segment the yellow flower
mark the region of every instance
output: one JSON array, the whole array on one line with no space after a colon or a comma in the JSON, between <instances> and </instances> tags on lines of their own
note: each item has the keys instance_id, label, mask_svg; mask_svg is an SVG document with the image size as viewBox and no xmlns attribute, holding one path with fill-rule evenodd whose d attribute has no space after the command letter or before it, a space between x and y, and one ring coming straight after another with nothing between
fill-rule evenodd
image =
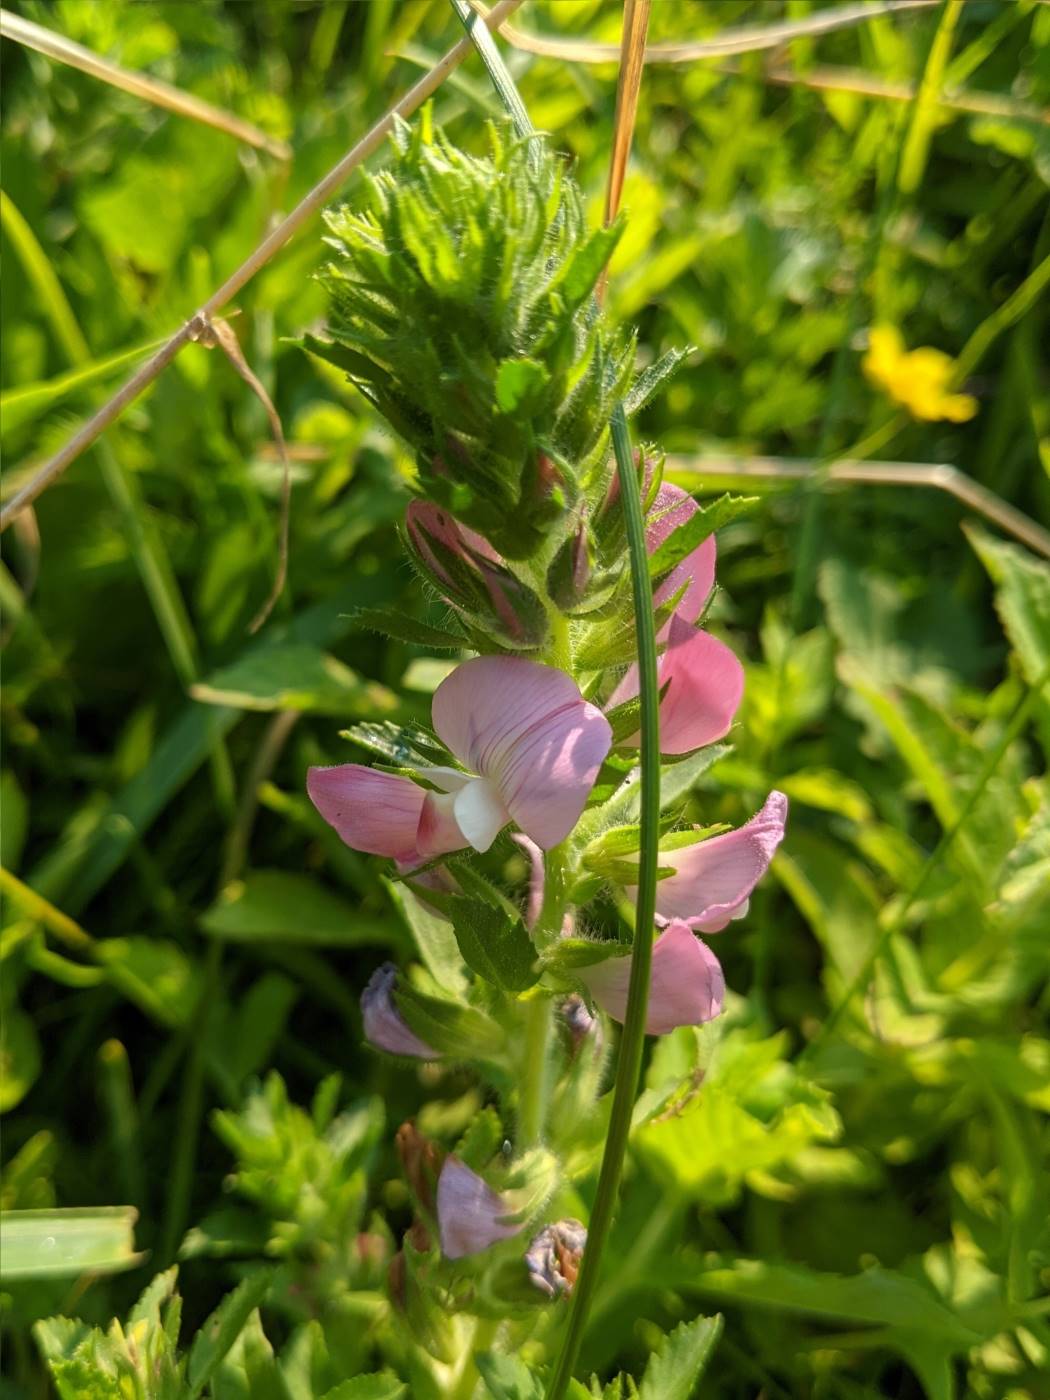
<instances>
[{"instance_id":1,"label":"yellow flower","mask_svg":"<svg viewBox=\"0 0 1050 1400\"><path fill-rule=\"evenodd\" d=\"M933 421L946 419L955 422L966 422L977 413L978 403L972 396L948 392L955 364L948 355L931 347L921 347L909 352L900 333L893 325L874 326L869 333L869 348L861 365L866 376L918 419Z\"/></svg>"}]
</instances>

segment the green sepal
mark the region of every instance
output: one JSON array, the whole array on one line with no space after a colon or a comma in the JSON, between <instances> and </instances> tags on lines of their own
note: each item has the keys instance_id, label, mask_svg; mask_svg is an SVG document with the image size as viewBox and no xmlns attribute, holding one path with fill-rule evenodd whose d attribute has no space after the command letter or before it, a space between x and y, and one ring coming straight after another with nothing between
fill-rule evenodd
<instances>
[{"instance_id":1,"label":"green sepal","mask_svg":"<svg viewBox=\"0 0 1050 1400\"><path fill-rule=\"evenodd\" d=\"M749 512L757 504L758 498L737 496L726 493L708 505L699 507L696 513L675 529L649 557L650 576L655 580L663 576L693 552L713 533L738 517ZM678 508L678 502L668 508L673 511ZM654 523L651 516L648 524Z\"/></svg>"},{"instance_id":2,"label":"green sepal","mask_svg":"<svg viewBox=\"0 0 1050 1400\"><path fill-rule=\"evenodd\" d=\"M427 1044L440 1053L458 1059L498 1057L506 1047L505 1032L484 1013L460 1003L429 996L406 983L400 981L393 993L395 1005L410 1029Z\"/></svg>"}]
</instances>

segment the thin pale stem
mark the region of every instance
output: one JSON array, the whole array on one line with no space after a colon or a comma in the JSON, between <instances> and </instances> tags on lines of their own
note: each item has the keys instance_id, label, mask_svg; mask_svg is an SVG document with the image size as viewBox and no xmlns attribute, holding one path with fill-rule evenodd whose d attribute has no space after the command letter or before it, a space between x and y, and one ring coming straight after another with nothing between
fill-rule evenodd
<instances>
[{"instance_id":1,"label":"thin pale stem","mask_svg":"<svg viewBox=\"0 0 1050 1400\"><path fill-rule=\"evenodd\" d=\"M177 87L135 71L125 69L66 37L23 17L4 10L0 15L0 34L40 53L51 59L68 65L153 104L225 132L284 161L291 159L292 150L287 142L277 140L237 116Z\"/></svg>"},{"instance_id":2,"label":"thin pale stem","mask_svg":"<svg viewBox=\"0 0 1050 1400\"><path fill-rule=\"evenodd\" d=\"M210 319L227 304L325 203L350 173L381 145L398 117L405 118L417 109L473 50L473 43L468 37L456 43L354 147L308 192L291 213L267 235L252 253L146 364L141 367L93 417L49 460L0 512L0 532L30 503L48 488L89 445L153 382ZM485 25L498 25L519 6L522 0L502 0L485 18Z\"/></svg>"}]
</instances>

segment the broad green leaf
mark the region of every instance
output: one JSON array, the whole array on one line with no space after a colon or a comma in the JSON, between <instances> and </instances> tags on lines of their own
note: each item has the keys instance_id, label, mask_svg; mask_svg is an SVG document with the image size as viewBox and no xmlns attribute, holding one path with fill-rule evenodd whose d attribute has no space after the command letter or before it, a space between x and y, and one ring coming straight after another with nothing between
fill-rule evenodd
<instances>
[{"instance_id":1,"label":"broad green leaf","mask_svg":"<svg viewBox=\"0 0 1050 1400\"><path fill-rule=\"evenodd\" d=\"M823 1273L799 1265L771 1263L752 1259L739 1258L697 1266L690 1290L738 1303L748 1302L854 1324L894 1326L950 1344L962 1352L979 1343L983 1338L940 1301L933 1290L900 1273L876 1267L852 1276Z\"/></svg>"},{"instance_id":2,"label":"broad green leaf","mask_svg":"<svg viewBox=\"0 0 1050 1400\"><path fill-rule=\"evenodd\" d=\"M365 945L388 945L397 941L397 929L392 920L362 914L358 907L325 889L317 880L291 872L278 870L258 870L229 885L199 921L209 935L232 942L285 942L308 946L355 947Z\"/></svg>"},{"instance_id":3,"label":"broad green leaf","mask_svg":"<svg viewBox=\"0 0 1050 1400\"><path fill-rule=\"evenodd\" d=\"M458 946L465 962L480 976L506 991L521 992L534 985L538 977L536 952L522 919L511 920L500 911L466 899L457 898L452 902L451 915Z\"/></svg>"},{"instance_id":4,"label":"broad green leaf","mask_svg":"<svg viewBox=\"0 0 1050 1400\"><path fill-rule=\"evenodd\" d=\"M723 1319L717 1315L711 1318L701 1317L681 1324L665 1337L659 1348L649 1361L638 1389L639 1400L690 1400L723 1329Z\"/></svg>"},{"instance_id":5,"label":"broad green leaf","mask_svg":"<svg viewBox=\"0 0 1050 1400\"><path fill-rule=\"evenodd\" d=\"M149 341L52 378L34 383L19 385L0 394L0 418L5 434L31 422L63 399L108 377L120 369L142 358L158 345L159 341Z\"/></svg>"},{"instance_id":6,"label":"broad green leaf","mask_svg":"<svg viewBox=\"0 0 1050 1400\"><path fill-rule=\"evenodd\" d=\"M82 1274L115 1272L137 1266L143 1256L134 1252L133 1231L138 1212L131 1207L99 1207L0 1212L0 1251L5 1278L18 1279L57 1277L76 1277Z\"/></svg>"},{"instance_id":7,"label":"broad green leaf","mask_svg":"<svg viewBox=\"0 0 1050 1400\"><path fill-rule=\"evenodd\" d=\"M188 1393L192 1400L199 1396L238 1337L251 1315L268 1294L273 1281L273 1272L268 1269L256 1269L245 1277L202 1325L189 1353L187 1368Z\"/></svg>"},{"instance_id":8,"label":"broad green leaf","mask_svg":"<svg viewBox=\"0 0 1050 1400\"><path fill-rule=\"evenodd\" d=\"M396 712L401 706L397 695L378 682L363 678L335 658L308 644L286 644L247 654L189 689L192 697L204 703L256 711L297 710L333 715L368 718Z\"/></svg>"}]
</instances>

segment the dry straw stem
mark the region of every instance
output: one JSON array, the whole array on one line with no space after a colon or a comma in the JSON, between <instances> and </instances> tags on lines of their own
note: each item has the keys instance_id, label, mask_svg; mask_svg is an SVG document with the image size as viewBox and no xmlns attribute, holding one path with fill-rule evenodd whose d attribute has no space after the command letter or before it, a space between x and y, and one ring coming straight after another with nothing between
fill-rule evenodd
<instances>
[{"instance_id":1,"label":"dry straw stem","mask_svg":"<svg viewBox=\"0 0 1050 1400\"><path fill-rule=\"evenodd\" d=\"M801 20L780 22L767 25L731 27L709 40L652 44L645 47L642 62L649 64L682 64L778 47L795 39L812 37L865 22L878 16L904 10L935 7L941 0L866 0L859 4L831 6ZM617 63L620 58L620 44L570 39L553 39L523 31L507 23L500 23L501 36L514 46L534 54L588 64ZM491 11L485 20L492 27Z\"/></svg>"},{"instance_id":2,"label":"dry straw stem","mask_svg":"<svg viewBox=\"0 0 1050 1400\"><path fill-rule=\"evenodd\" d=\"M277 140L257 127L218 107L167 83L121 67L77 43L38 24L6 11L0 11L0 35L77 69L158 106L221 130L248 144L266 151L282 162L290 160L292 151L288 143Z\"/></svg>"},{"instance_id":3,"label":"dry straw stem","mask_svg":"<svg viewBox=\"0 0 1050 1400\"><path fill-rule=\"evenodd\" d=\"M785 482L805 480L821 484L837 483L924 487L946 492L1041 555L1050 559L1050 532L953 465L843 459L826 466L814 460L761 457L696 457L667 455L664 471L671 477L702 478L706 488L721 489L762 479Z\"/></svg>"},{"instance_id":4,"label":"dry straw stem","mask_svg":"<svg viewBox=\"0 0 1050 1400\"><path fill-rule=\"evenodd\" d=\"M419 107L474 50L470 37L459 40L345 156L315 185L285 219L268 234L244 262L183 325L52 458L47 461L0 512L0 530L53 483L72 462L161 374L203 324L207 324L322 207L351 172L380 147L398 117L407 117ZM502 0L484 19L490 29L516 10L522 0Z\"/></svg>"}]
</instances>

